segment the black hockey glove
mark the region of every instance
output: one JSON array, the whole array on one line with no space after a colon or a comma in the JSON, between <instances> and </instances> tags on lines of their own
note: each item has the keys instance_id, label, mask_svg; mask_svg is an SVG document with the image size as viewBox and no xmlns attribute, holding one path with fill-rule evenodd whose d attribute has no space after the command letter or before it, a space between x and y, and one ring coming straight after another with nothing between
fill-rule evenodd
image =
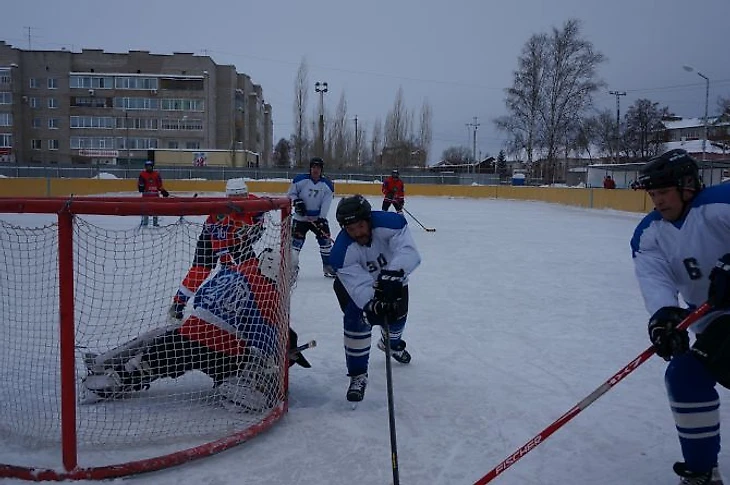
<instances>
[{"instance_id":1,"label":"black hockey glove","mask_svg":"<svg viewBox=\"0 0 730 485\"><path fill-rule=\"evenodd\" d=\"M667 306L660 309L651 316L648 326L649 337L654 347L655 352L666 361L670 360L672 356L686 352L689 348L689 337L686 329L678 330L676 326L691 313L689 310L677 307L671 307Z\"/></svg>"},{"instance_id":2,"label":"black hockey glove","mask_svg":"<svg viewBox=\"0 0 730 485\"><path fill-rule=\"evenodd\" d=\"M317 234L317 238L324 239L329 239L331 236L329 228L328 220L324 218L319 218L312 222L313 225L316 230Z\"/></svg>"},{"instance_id":3,"label":"black hockey glove","mask_svg":"<svg viewBox=\"0 0 730 485\"><path fill-rule=\"evenodd\" d=\"M365 305L364 310L368 317L368 320L371 325L381 321L383 317L397 318L398 308L398 301L388 302L374 298Z\"/></svg>"},{"instance_id":4,"label":"black hockey glove","mask_svg":"<svg viewBox=\"0 0 730 485\"><path fill-rule=\"evenodd\" d=\"M305 216L306 214L306 206L305 202L301 199L296 199L293 203L295 213L301 216Z\"/></svg>"},{"instance_id":5,"label":"black hockey glove","mask_svg":"<svg viewBox=\"0 0 730 485\"><path fill-rule=\"evenodd\" d=\"M727 253L719 259L709 275L710 283L708 294L708 303L716 309L721 309L730 308L730 253Z\"/></svg>"},{"instance_id":6,"label":"black hockey glove","mask_svg":"<svg viewBox=\"0 0 730 485\"><path fill-rule=\"evenodd\" d=\"M392 303L402 298L403 289L404 271L402 270L382 270L379 275L375 287L375 299L381 301Z\"/></svg>"},{"instance_id":7,"label":"black hockey glove","mask_svg":"<svg viewBox=\"0 0 730 485\"><path fill-rule=\"evenodd\" d=\"M162 196L163 197L165 198L169 197L170 194L169 193L166 189L161 189L160 192Z\"/></svg>"}]
</instances>

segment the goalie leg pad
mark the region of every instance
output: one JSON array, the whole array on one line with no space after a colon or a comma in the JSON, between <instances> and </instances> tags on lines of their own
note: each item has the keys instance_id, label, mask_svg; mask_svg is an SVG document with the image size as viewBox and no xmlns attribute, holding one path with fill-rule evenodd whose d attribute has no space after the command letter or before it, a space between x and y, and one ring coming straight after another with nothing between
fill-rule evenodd
<instances>
[{"instance_id":1,"label":"goalie leg pad","mask_svg":"<svg viewBox=\"0 0 730 485\"><path fill-rule=\"evenodd\" d=\"M710 322L702 333L698 335L696 340L692 347L691 351L704 365L717 382L724 387L730 389L730 314L724 314L719 316Z\"/></svg>"}]
</instances>

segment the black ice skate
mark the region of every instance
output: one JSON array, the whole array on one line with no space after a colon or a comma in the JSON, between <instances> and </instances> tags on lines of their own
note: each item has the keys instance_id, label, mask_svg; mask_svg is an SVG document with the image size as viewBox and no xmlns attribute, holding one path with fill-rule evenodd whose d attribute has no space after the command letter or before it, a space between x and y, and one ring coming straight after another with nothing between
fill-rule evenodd
<instances>
[{"instance_id":1,"label":"black ice skate","mask_svg":"<svg viewBox=\"0 0 730 485\"><path fill-rule=\"evenodd\" d=\"M391 357L398 362L402 364L406 364L410 363L411 359L411 355L406 349L406 342L403 340L399 340L397 344L391 346ZM382 338L377 342L377 347L381 350L385 352L386 348L385 343Z\"/></svg>"},{"instance_id":2,"label":"black ice skate","mask_svg":"<svg viewBox=\"0 0 730 485\"><path fill-rule=\"evenodd\" d=\"M356 375L350 377L350 384L347 393L347 400L351 402L358 402L363 400L365 391L367 384L367 380L368 376L367 373Z\"/></svg>"},{"instance_id":3,"label":"black ice skate","mask_svg":"<svg viewBox=\"0 0 730 485\"><path fill-rule=\"evenodd\" d=\"M684 462L676 462L673 467L674 472L681 477L679 485L723 485L724 483L718 468L714 467L711 471L705 472L694 472L688 469Z\"/></svg>"}]
</instances>

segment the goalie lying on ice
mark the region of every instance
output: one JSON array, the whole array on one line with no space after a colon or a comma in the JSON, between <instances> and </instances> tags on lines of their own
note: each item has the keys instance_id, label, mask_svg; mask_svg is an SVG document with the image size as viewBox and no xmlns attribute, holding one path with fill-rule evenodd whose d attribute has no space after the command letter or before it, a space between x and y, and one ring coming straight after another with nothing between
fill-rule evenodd
<instances>
[{"instance_id":1,"label":"goalie lying on ice","mask_svg":"<svg viewBox=\"0 0 730 485\"><path fill-rule=\"evenodd\" d=\"M82 381L81 398L86 402L121 397L132 392L148 388L151 382L162 377L176 378L191 370L200 370L212 378L214 386L226 405L238 410L259 412L272 407L283 397L281 354L286 341L279 330L285 328L286 309L282 307L281 289L276 286L280 263L279 252L266 248L258 258L252 251L239 265L229 260L194 294L192 313L181 325L156 329L101 355L88 354L85 358L89 373ZM306 368L310 365L301 354L297 352L290 356L291 364L298 363ZM296 348L296 333L289 328L289 347Z\"/></svg>"}]
</instances>

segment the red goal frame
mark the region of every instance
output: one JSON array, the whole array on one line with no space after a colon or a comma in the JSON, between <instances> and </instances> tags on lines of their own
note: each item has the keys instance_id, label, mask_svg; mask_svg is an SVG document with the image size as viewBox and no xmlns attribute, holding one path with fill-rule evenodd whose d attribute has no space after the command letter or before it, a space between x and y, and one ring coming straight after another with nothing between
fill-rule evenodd
<instances>
[{"instance_id":1,"label":"red goal frame","mask_svg":"<svg viewBox=\"0 0 730 485\"><path fill-rule=\"evenodd\" d=\"M254 200L239 200L222 197L181 197L159 198L124 197L71 197L0 198L0 213L13 214L58 214L58 277L64 284L59 286L60 377L61 383L61 457L64 470L48 468L20 466L0 463L0 476L34 481L91 479L100 480L159 470L218 453L241 443L269 428L287 412L288 369L284 369L285 399L257 424L219 439L198 446L152 458L103 466L79 467L76 428L75 340L74 301L73 219L75 215L116 215L120 216L143 215L175 216L196 215L207 215L211 213L229 213L233 211L255 212L281 210L281 221L288 220L291 214L291 203L287 197L264 197Z\"/></svg>"}]
</instances>

